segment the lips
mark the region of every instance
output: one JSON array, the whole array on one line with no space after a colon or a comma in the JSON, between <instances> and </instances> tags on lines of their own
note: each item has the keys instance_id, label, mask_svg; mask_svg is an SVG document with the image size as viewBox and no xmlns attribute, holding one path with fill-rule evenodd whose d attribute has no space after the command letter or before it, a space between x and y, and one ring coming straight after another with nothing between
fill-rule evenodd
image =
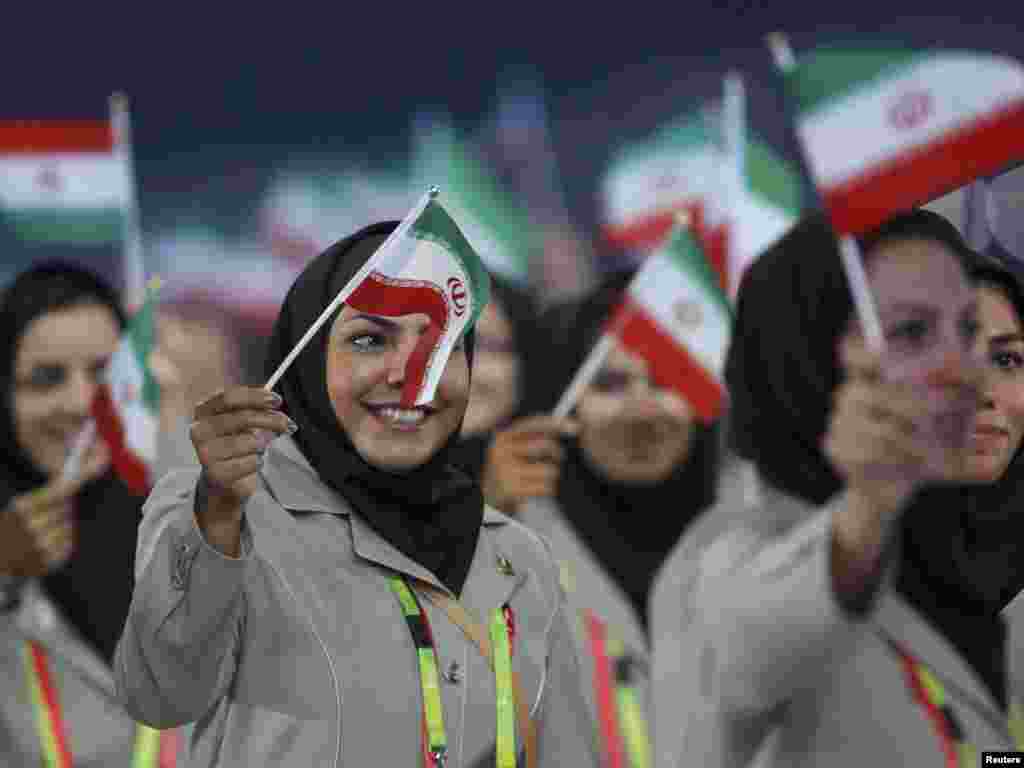
<instances>
[{"instance_id":1,"label":"lips","mask_svg":"<svg viewBox=\"0 0 1024 768\"><path fill-rule=\"evenodd\" d=\"M378 404L363 404L379 421L396 428L405 430L414 429L421 425L432 415L436 412L434 408L428 405L411 408L403 408L399 403L382 403Z\"/></svg>"}]
</instances>

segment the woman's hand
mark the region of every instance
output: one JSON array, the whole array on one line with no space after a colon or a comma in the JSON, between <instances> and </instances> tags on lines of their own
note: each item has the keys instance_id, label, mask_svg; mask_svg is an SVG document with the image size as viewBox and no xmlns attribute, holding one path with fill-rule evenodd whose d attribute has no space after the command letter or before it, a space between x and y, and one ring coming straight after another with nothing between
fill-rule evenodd
<instances>
[{"instance_id":1,"label":"woman's hand","mask_svg":"<svg viewBox=\"0 0 1024 768\"><path fill-rule=\"evenodd\" d=\"M267 446L279 435L293 433L296 428L292 420L279 411L281 400L278 395L260 388L233 387L210 398L197 406L191 430L191 438L203 470L206 486L205 504L197 511L198 522L210 541L227 554L237 555L243 507L246 500L260 488L259 474Z\"/></svg>"},{"instance_id":2,"label":"woman's hand","mask_svg":"<svg viewBox=\"0 0 1024 768\"><path fill-rule=\"evenodd\" d=\"M529 498L554 496L564 454L558 439L561 435L576 434L575 422L544 416L533 416L518 420L504 430L498 431L488 448L482 480L484 496L488 503L507 514L513 514L520 503Z\"/></svg>"},{"instance_id":3,"label":"woman's hand","mask_svg":"<svg viewBox=\"0 0 1024 768\"><path fill-rule=\"evenodd\" d=\"M869 351L858 337L844 342L841 354L846 377L835 393L835 404L823 447L835 470L846 482L846 500L834 518L834 537L839 550L840 573L835 574L840 583L849 583L854 590L873 569L881 553L887 521L900 511L923 481L928 458L927 433L922 427L926 413L926 404L910 385L885 381L879 356Z\"/></svg>"}]
</instances>

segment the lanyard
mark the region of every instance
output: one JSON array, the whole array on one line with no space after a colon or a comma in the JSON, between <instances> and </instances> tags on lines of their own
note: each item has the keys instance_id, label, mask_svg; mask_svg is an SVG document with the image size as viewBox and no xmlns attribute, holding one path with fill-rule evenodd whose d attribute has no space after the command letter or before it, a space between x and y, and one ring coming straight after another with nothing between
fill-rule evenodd
<instances>
[{"instance_id":1,"label":"lanyard","mask_svg":"<svg viewBox=\"0 0 1024 768\"><path fill-rule=\"evenodd\" d=\"M440 691L437 653L427 616L414 591L403 577L391 575L389 582L398 599L416 649L423 699L424 760L426 768L444 768L447 761L448 747ZM516 768L516 712L517 700L511 662L514 627L511 609L504 605L493 612L488 627L491 665L494 669L496 693L496 768Z\"/></svg>"},{"instance_id":2,"label":"lanyard","mask_svg":"<svg viewBox=\"0 0 1024 768\"><path fill-rule=\"evenodd\" d=\"M594 666L594 682L599 722L608 768L626 768L625 754L628 750L630 768L649 768L651 764L648 730L636 695L633 670L634 660L626 654L623 642L610 631L606 623L587 609L581 616Z\"/></svg>"},{"instance_id":3,"label":"lanyard","mask_svg":"<svg viewBox=\"0 0 1024 768\"><path fill-rule=\"evenodd\" d=\"M45 768L72 768L73 762L62 711L46 654L39 642L29 640L25 642L24 657L31 698L35 712L35 718L43 754ZM159 731L138 723L132 759L132 768L173 768L176 762L177 734L174 730Z\"/></svg>"},{"instance_id":4,"label":"lanyard","mask_svg":"<svg viewBox=\"0 0 1024 768\"><path fill-rule=\"evenodd\" d=\"M892 637L882 635L900 658L906 682L914 698L926 713L938 738L946 759L947 768L973 768L977 763L976 747L967 741L966 734L948 699L944 685L937 675L906 648ZM1015 746L1019 749L1024 749L1024 720L1016 703L1011 703L1007 727Z\"/></svg>"}]
</instances>

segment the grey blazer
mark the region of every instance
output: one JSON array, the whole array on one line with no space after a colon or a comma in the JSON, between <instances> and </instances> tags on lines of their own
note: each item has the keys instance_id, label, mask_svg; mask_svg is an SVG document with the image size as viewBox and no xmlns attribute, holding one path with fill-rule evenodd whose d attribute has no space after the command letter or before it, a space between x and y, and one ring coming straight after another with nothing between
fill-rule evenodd
<instances>
[{"instance_id":1,"label":"grey blazer","mask_svg":"<svg viewBox=\"0 0 1024 768\"><path fill-rule=\"evenodd\" d=\"M617 633L629 653L635 658L637 678L636 687L645 718L649 723L649 644L640 620L628 598L611 578L561 514L556 501L549 499L533 499L521 506L516 518L548 540L559 566L572 620L574 646L581 674L581 694L586 701L594 750L601 754L606 748L601 739L594 676L594 658L579 618L584 610L591 611Z\"/></svg>"},{"instance_id":2,"label":"grey blazer","mask_svg":"<svg viewBox=\"0 0 1024 768\"><path fill-rule=\"evenodd\" d=\"M770 753L760 755L763 764L779 766L899 766L929 768L945 764L941 746L925 713L911 697L900 662L881 635L885 633L902 643L942 677L951 705L977 749L1013 749L1005 720L980 681L955 649L891 588L891 576L885 580L869 616L853 621L834 600L829 571L830 535L833 513L843 501L841 494L819 510L763 487L757 503L715 508L679 543L655 591L654 700L659 714L655 731L657 767L749 765L770 735L777 741ZM1016 700L1022 690L1020 662L1024 632L1024 608L1019 597L1005 612L1009 625L1007 653L1009 692Z\"/></svg>"},{"instance_id":3,"label":"grey blazer","mask_svg":"<svg viewBox=\"0 0 1024 768\"><path fill-rule=\"evenodd\" d=\"M46 653L64 718L69 748L76 768L130 767L138 726L117 702L113 676L109 667L77 634L33 580L22 587L20 606L0 616L0 673L4 694L0 699L0 766L43 766L43 754L32 701L25 658L26 641L38 642Z\"/></svg>"},{"instance_id":4,"label":"grey blazer","mask_svg":"<svg viewBox=\"0 0 1024 768\"><path fill-rule=\"evenodd\" d=\"M396 571L444 588L430 573L389 545L318 478L291 438L282 437L270 445L262 472L263 488L246 503L242 558L227 558L206 543L193 518L198 469L171 474L151 494L140 533L136 584L131 611L115 659L117 690L126 709L141 720L158 727L194 721L190 743L191 766L420 766L422 699L414 645L387 578ZM537 726L540 766L596 766L588 736L577 666L555 562L546 546L529 530L488 508L461 601L482 622L493 609L508 601L517 619L513 667L518 670ZM493 672L477 650L439 609L424 600L445 678L441 692L452 767L483 764L494 751L496 714Z\"/></svg>"}]
</instances>

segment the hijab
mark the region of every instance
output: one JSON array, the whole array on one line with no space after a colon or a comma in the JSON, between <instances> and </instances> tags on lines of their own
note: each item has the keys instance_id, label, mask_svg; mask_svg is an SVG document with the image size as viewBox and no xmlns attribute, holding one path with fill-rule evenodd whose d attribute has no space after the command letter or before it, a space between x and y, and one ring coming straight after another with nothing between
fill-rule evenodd
<instances>
[{"instance_id":1,"label":"hijab","mask_svg":"<svg viewBox=\"0 0 1024 768\"><path fill-rule=\"evenodd\" d=\"M564 517L607 572L628 597L643 625L648 626L648 597L656 573L690 522L714 501L719 457L716 428L696 423L688 459L660 483L647 486L614 482L589 463L576 437L564 439L565 457L559 478L557 501ZM552 408L600 336L609 315L614 310L634 273L630 271L613 275L585 299L553 307L545 316L545 325L555 340L554 353L548 362L553 374L546 380L551 383L543 397L546 409Z\"/></svg>"},{"instance_id":2,"label":"hijab","mask_svg":"<svg viewBox=\"0 0 1024 768\"><path fill-rule=\"evenodd\" d=\"M770 486L819 507L842 489L842 483L819 447L827 429L833 394L843 377L835 354L854 309L834 234L823 215L813 215L800 223L750 267L741 282L734 330L724 372L731 398L729 443L740 456L755 463L760 478ZM895 589L953 644L998 699L1003 702L1005 682L1002 662L1005 630L998 613L1006 592L999 589L1000 576L990 577L984 558L968 555L974 542L1006 536L1012 519L1009 510L1019 491L1015 459L1003 480L986 488L930 487L918 492L902 515ZM883 242L900 239L930 239L947 245L972 277L976 259L952 224L934 212L918 210L896 216L859 242L867 258ZM981 597L984 589L992 590L992 597Z\"/></svg>"},{"instance_id":3,"label":"hijab","mask_svg":"<svg viewBox=\"0 0 1024 768\"><path fill-rule=\"evenodd\" d=\"M278 385L285 411L300 428L293 438L322 481L349 502L355 513L395 548L427 569L455 594L460 595L473 558L483 515L482 493L470 477L454 465L459 440L458 427L445 444L424 464L400 475L372 466L358 452L336 417L328 395L326 381L326 348L331 324L327 322L294 362ZM290 289L275 324L269 344L266 365L268 374L276 369L324 309L375 252L399 222L385 222L369 226L329 247L307 266ZM471 368L474 335L466 335L464 347Z\"/></svg>"},{"instance_id":4,"label":"hijab","mask_svg":"<svg viewBox=\"0 0 1024 768\"><path fill-rule=\"evenodd\" d=\"M513 353L518 361L519 402L512 415L489 431L462 437L459 452L459 463L472 475L479 478L485 467L487 451L496 431L506 427L517 419L529 414L536 401L535 391L538 379L538 363L543 364L544 339L540 331L538 307L530 294L502 278L491 275L491 300L497 303L508 319L512 334Z\"/></svg>"},{"instance_id":5,"label":"hijab","mask_svg":"<svg viewBox=\"0 0 1024 768\"><path fill-rule=\"evenodd\" d=\"M76 544L68 562L40 579L44 591L80 636L110 664L131 602L137 531L144 499L133 494L112 470L83 486L74 499ZM51 262L23 272L9 285L0 301L0 387L4 393L0 407L0 498L4 506L12 498L51 481L17 442L13 411L15 360L19 342L31 323L42 315L90 302L109 308L123 329L126 318L114 290L92 272L70 264Z\"/></svg>"}]
</instances>

